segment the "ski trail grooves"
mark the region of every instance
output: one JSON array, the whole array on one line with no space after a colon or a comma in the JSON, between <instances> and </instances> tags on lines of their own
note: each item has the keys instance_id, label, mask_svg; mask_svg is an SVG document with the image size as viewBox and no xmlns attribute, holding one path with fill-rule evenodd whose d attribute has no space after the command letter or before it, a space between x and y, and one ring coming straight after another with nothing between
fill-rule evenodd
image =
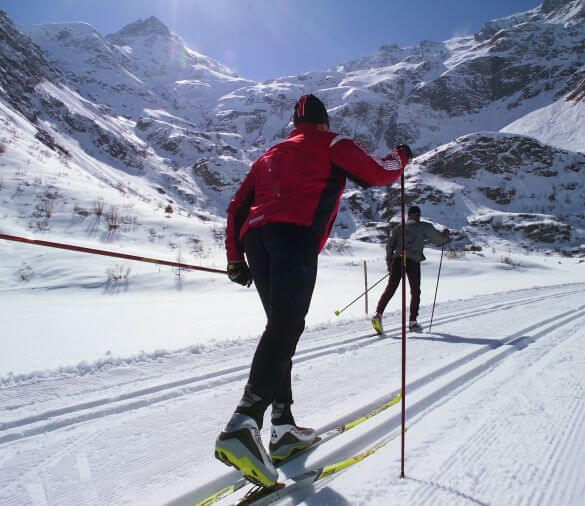
<instances>
[{"instance_id":1,"label":"ski trail grooves","mask_svg":"<svg viewBox=\"0 0 585 506\"><path fill-rule=\"evenodd\" d=\"M569 310L531 325L501 340L499 345L495 349L490 345L484 346L469 355L423 377L407 385L407 392L412 404L407 408L407 419L412 421L409 426L414 425L419 418L427 415L466 389L514 352L522 350L539 339L573 323L577 320L585 317L585 305ZM346 435L347 442L325 454L327 443L314 452L320 456L311 461L311 468L319 467L333 461L349 458L352 454L363 451L400 426L400 414L396 414L356 436ZM480 440L472 443L481 447L489 447L490 438L496 437L496 429L492 427L480 434ZM282 468L287 476L298 474L303 469L293 460ZM464 496L456 487L447 487L453 494ZM530 337L525 334L536 329L542 329ZM468 465L472 467L475 459L471 458ZM480 475L489 472L489 470L479 470ZM464 497L471 498L474 494L468 494ZM555 344L563 339L558 339L552 344Z\"/></svg>"},{"instance_id":2,"label":"ski trail grooves","mask_svg":"<svg viewBox=\"0 0 585 506\"><path fill-rule=\"evenodd\" d=\"M485 497L500 497L495 504L505 504L510 496L510 489L499 490L497 484L514 482L514 476L518 476L517 485L512 485L513 489L529 486L535 481L540 482L547 479L547 469L557 469L555 462L568 444L558 426L572 425L573 416L564 421L553 409L548 412L544 409L547 398L546 381L527 381L522 390L522 396L513 398L490 413L491 420L481 425L472 438L459 445L452 454L456 457L448 460L437 478L426 481L414 480L423 485L408 499L407 504L458 504L460 499L462 503L489 504L490 500L481 500ZM521 410L533 411L530 416L538 419L538 425L533 429L542 439L553 433L552 456L545 454L534 455L530 447L521 449L515 457L512 469L496 469L485 466L483 457L506 446L507 441L519 439L524 428L515 423L510 414ZM420 400L407 410L407 418L412 421L408 427L416 426L417 419L425 418L441 405L445 404L478 381L486 374L492 374L494 365L510 355L506 350L478 365L470 371ZM561 322L536 333L531 343L544 336L550 337L551 344L545 343L529 353L529 364L523 361L522 367L532 366L556 346L563 342L580 339L567 337L564 333L559 337L557 331L578 326L575 321L585 317L585 306L548 319L548 323L563 318ZM327 460L336 460L340 452L355 447L358 440L362 445L368 436L381 436L399 424L399 416L396 416L327 456ZM518 504L535 504L524 495L518 498ZM469 477L473 477L471 490L467 490ZM447 497L437 494L437 488L446 493ZM525 348L511 347L511 353ZM526 461L537 461L527 468ZM551 416L536 417L541 412ZM538 466L539 461L547 462L545 466ZM320 490L323 486L316 486L313 492ZM487 459L488 463L494 461L494 457ZM545 363L542 368L550 367ZM453 479L444 479L447 475Z\"/></svg>"},{"instance_id":3,"label":"ski trail grooves","mask_svg":"<svg viewBox=\"0 0 585 506\"><path fill-rule=\"evenodd\" d=\"M577 504L585 498L585 484L582 476L578 471L580 463L585 455L585 386L573 372L585 369L585 352L578 355L570 355L557 353L546 367L539 372L539 378L544 386L549 384L550 370L562 368L566 371L565 381L560 392L556 392L550 395L551 404L565 404L569 406L570 417L561 418L552 429L549 437L556 440L555 450L547 464L542 471L542 481L548 483L553 483L558 480L557 473L567 474L572 477L564 480L570 487L548 487L542 495L530 498L530 502L541 504ZM559 462L562 458L575 465L561 467ZM575 349L579 348L583 351L581 344L575 344ZM555 413L554 405L549 407L551 413ZM578 337L574 337L573 341L583 341Z\"/></svg>"},{"instance_id":4,"label":"ski trail grooves","mask_svg":"<svg viewBox=\"0 0 585 506\"><path fill-rule=\"evenodd\" d=\"M569 420L563 419L551 405L545 376L544 380L530 381L522 388L522 397L515 397L493 411L488 403L487 408L490 412L490 421L481 425L472 438L462 444L456 442L456 449L450 453L455 457L450 459L441 468L440 475L426 480L414 479L421 485L405 504L458 504L457 497L464 503L485 504L490 501L482 498L500 497L496 504L510 503L510 495L518 495L517 488L523 487L530 491L534 482L548 482L550 474L564 472L554 464L567 453L572 438L582 442L583 408L575 403L572 395L570 402L574 403ZM479 381L486 375L491 375L500 368L493 368L515 351L524 350L527 346L513 347L498 353L433 393L426 395L406 410L410 428L415 427L417 423ZM522 371L544 357L542 368L546 373L551 370L547 354L558 345L580 340L581 336L572 338L574 330L583 328L579 320L585 318L584 305L574 310L563 313L547 320L550 324L562 318L560 322L550 325L533 335L529 342L534 343L543 336L548 338L531 348L518 359ZM545 416L538 418L537 426L532 429L541 439L552 441L552 449L535 457L531 447L520 448L511 468L501 469L486 466L483 461L493 462L498 460L493 455L495 445L508 454L510 450L507 445L520 437L525 428L517 425L511 415L518 413L524 418L528 411L530 420L542 412ZM386 433L400 423L397 415L376 429L372 429L369 436ZM581 497L585 486L580 482L568 492L573 497ZM514 503L523 504L534 504L526 491ZM582 388L577 374L574 379L578 390L575 398L581 400ZM356 447L357 439L343 448ZM501 489L501 483L514 484L505 489ZM438 489L447 493L447 497L436 493ZM518 338L509 340L507 344L518 343ZM581 371L580 367L576 364L571 371ZM536 461L527 467L526 462L532 459ZM540 323L529 328L536 328L544 326ZM361 443L367 441L365 435L361 439ZM581 352L581 364L585 354ZM410 392L411 399L417 395Z\"/></svg>"},{"instance_id":5,"label":"ski trail grooves","mask_svg":"<svg viewBox=\"0 0 585 506\"><path fill-rule=\"evenodd\" d=\"M476 420L486 420L471 430L472 434L459 444L453 435L453 441L436 440L447 457L443 464L431 470L414 471L416 483L422 483L408 497L407 503L443 504L436 492L437 487L457 490L478 502L490 497L495 504L509 504L512 496L514 504L578 504L577 497L583 498L585 486L577 477L578 459L582 458L584 447L585 406L582 401L584 388L577 373L585 364L585 351L578 356L566 357L566 345L575 350L582 336L567 337L567 332L581 327L577 322L568 328L551 331L548 339L517 357L515 361L496 383L489 386L489 392L478 395L476 391L466 407L463 403L452 417L465 416L474 426ZM557 391L551 391L550 385L558 367L568 367L564 384L557 385ZM560 473L571 473L570 487L554 487ZM414 450L411 456L415 469L421 469L419 463L426 459L425 454ZM574 468L561 468L557 463L568 454L573 454ZM544 496L535 496L534 483L549 483ZM517 422L528 418L532 425L528 428ZM513 396L505 397L506 388L520 393ZM530 445L526 445L526 429L531 433ZM489 466L489 462L502 462L497 468ZM437 444L431 444L427 448L437 449ZM506 483L509 487L502 490L501 483ZM430 476L420 479L421 472Z\"/></svg>"},{"instance_id":6,"label":"ski trail grooves","mask_svg":"<svg viewBox=\"0 0 585 506\"><path fill-rule=\"evenodd\" d=\"M145 407L185 395L189 395L207 389L212 389L227 382L239 381L247 377L249 366L248 364L211 372L206 374L135 390L115 396L98 399L90 402L76 404L57 409L45 411L29 417L0 422L0 444L36 435L86 421ZM458 312L435 319L435 327L451 322L534 303L548 299L565 297L584 292L585 290L579 289L552 295L530 297L511 302L488 304L484 307L479 306L472 310ZM366 334L330 344L320 345L298 351L294 360L295 364L315 359L333 353L339 353L348 345L368 346L374 344L376 340L369 339L376 334ZM400 331L399 326L389 330L390 333ZM4 432L15 428L21 429L11 432ZM73 415L68 418L63 415ZM54 420L57 416L63 418ZM457 367L454 363L451 367Z\"/></svg>"},{"instance_id":7,"label":"ski trail grooves","mask_svg":"<svg viewBox=\"0 0 585 506\"><path fill-rule=\"evenodd\" d=\"M45 434L0 445L0 503L13 506L31 502L31 494L44 490L49 504L163 504L212 480L237 479L213 459L212 445L219 427L226 421L241 392L241 384L224 380L220 385L141 409L129 410ZM502 404L505 400L512 410L516 404L498 395L477 394L479 386L492 383L513 364L522 362L543 346L555 352L554 343L570 336L583 322L582 291L568 285L523 292L491 294L487 298L456 301L441 308L441 316L461 319L438 328L443 335L411 335L409 339L409 381L407 404L409 410L407 446L407 472L422 483L402 481L403 487L376 486L374 497L385 497L376 504L393 504L385 498L387 490L409 492L431 482L442 504L465 504L483 499L473 494L490 475L465 475L449 480L452 476L421 475L413 463L421 460L413 444L420 435L433 465L449 439L454 448L462 447L491 413L507 416ZM316 427L343 417L399 385L400 354L395 339L363 339L346 345L347 352L311 360L309 356L326 351L343 340L360 338L370 322L355 321L309 332L304 363L298 364L295 380L299 394L298 415ZM250 340L226 343L225 348L199 354L173 354L156 361L109 368L82 376L60 377L0 390L4 421L37 415L42 411L92 401L96 398L113 399L112 393L131 393L158 384L218 372L244 363L254 343ZM319 459L328 464L334 451L359 453L387 435L399 407L378 416L323 448L324 452L308 455L299 465L313 468ZM433 426L441 413L453 411L471 397L486 409L467 419L468 409L452 437L447 427L437 439L440 449L433 448ZM368 483L375 483L375 468L400 454L395 443L327 485L333 489L351 484L350 473L366 469ZM93 411L89 409L20 427L25 430ZM552 498L578 498L579 487ZM132 399L140 402L169 392L164 390ZM126 401L92 409L122 408ZM581 449L567 447L578 463ZM566 433L576 446L583 442L579 436ZM203 387L206 381L177 388ZM537 388L540 380L533 376L531 389ZM568 360L566 366L576 370L579 365ZM65 392L65 403L56 397ZM518 472L517 466L510 465L511 472ZM573 476L573 482L578 487L578 476ZM455 454L451 451L444 453L445 458ZM14 392L20 397L10 402ZM357 451L350 451L354 441Z\"/></svg>"}]
</instances>

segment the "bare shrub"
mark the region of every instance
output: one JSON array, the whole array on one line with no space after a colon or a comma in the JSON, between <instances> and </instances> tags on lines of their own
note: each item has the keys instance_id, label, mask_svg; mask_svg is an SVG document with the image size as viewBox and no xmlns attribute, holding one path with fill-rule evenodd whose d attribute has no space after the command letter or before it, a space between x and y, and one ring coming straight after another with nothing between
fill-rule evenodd
<instances>
[{"instance_id":1,"label":"bare shrub","mask_svg":"<svg viewBox=\"0 0 585 506\"><path fill-rule=\"evenodd\" d=\"M3 143L0 143L0 154L6 153L5 152L5 147Z\"/></svg>"},{"instance_id":2,"label":"bare shrub","mask_svg":"<svg viewBox=\"0 0 585 506\"><path fill-rule=\"evenodd\" d=\"M2 175L0 175L0 191L2 191L4 187L4 180Z\"/></svg>"},{"instance_id":3,"label":"bare shrub","mask_svg":"<svg viewBox=\"0 0 585 506\"><path fill-rule=\"evenodd\" d=\"M465 257L466 253L464 250L460 249L449 249L447 250L446 251L446 258L449 260L458 260Z\"/></svg>"},{"instance_id":4,"label":"bare shrub","mask_svg":"<svg viewBox=\"0 0 585 506\"><path fill-rule=\"evenodd\" d=\"M225 242L225 230L223 227L213 226L212 229L212 235L215 242L215 243L221 247L223 247L223 246Z\"/></svg>"},{"instance_id":5,"label":"bare shrub","mask_svg":"<svg viewBox=\"0 0 585 506\"><path fill-rule=\"evenodd\" d=\"M88 216L89 212L87 208L82 207L76 202L74 205L73 210L74 214L80 216L84 218Z\"/></svg>"},{"instance_id":6,"label":"bare shrub","mask_svg":"<svg viewBox=\"0 0 585 506\"><path fill-rule=\"evenodd\" d=\"M35 274L31 267L27 264L24 264L21 268L17 270L16 275L18 280L22 282L28 282L32 280L34 278Z\"/></svg>"},{"instance_id":7,"label":"bare shrub","mask_svg":"<svg viewBox=\"0 0 585 506\"><path fill-rule=\"evenodd\" d=\"M117 207L112 205L106 216L108 231L114 231L120 227L121 223L121 218L119 213Z\"/></svg>"},{"instance_id":8,"label":"bare shrub","mask_svg":"<svg viewBox=\"0 0 585 506\"><path fill-rule=\"evenodd\" d=\"M48 231L50 229L49 225L48 220L44 219L45 220L40 220L36 222L37 229L42 232Z\"/></svg>"},{"instance_id":9,"label":"bare shrub","mask_svg":"<svg viewBox=\"0 0 585 506\"><path fill-rule=\"evenodd\" d=\"M501 263L508 265L513 268L518 268L522 267L522 266L521 262L514 260L511 258L507 256L502 256L500 259Z\"/></svg>"},{"instance_id":10,"label":"bare shrub","mask_svg":"<svg viewBox=\"0 0 585 506\"><path fill-rule=\"evenodd\" d=\"M127 281L131 270L132 269L128 266L121 265L119 264L114 265L114 266L106 268L106 275L107 283L110 284L117 283L121 281Z\"/></svg>"},{"instance_id":11,"label":"bare shrub","mask_svg":"<svg viewBox=\"0 0 585 506\"><path fill-rule=\"evenodd\" d=\"M325 249L330 252L335 254L344 255L351 254L351 247L348 240L344 239L329 239L326 244Z\"/></svg>"},{"instance_id":12,"label":"bare shrub","mask_svg":"<svg viewBox=\"0 0 585 506\"><path fill-rule=\"evenodd\" d=\"M169 203L165 208L165 213L171 214L175 211L173 211L173 208Z\"/></svg>"},{"instance_id":13,"label":"bare shrub","mask_svg":"<svg viewBox=\"0 0 585 506\"><path fill-rule=\"evenodd\" d=\"M125 225L133 226L137 226L141 224L139 221L138 216L134 215L122 215L120 218L121 223Z\"/></svg>"},{"instance_id":14,"label":"bare shrub","mask_svg":"<svg viewBox=\"0 0 585 506\"><path fill-rule=\"evenodd\" d=\"M92 202L92 210L94 214L98 217L100 217L103 215L105 204L104 200L101 196Z\"/></svg>"},{"instance_id":15,"label":"bare shrub","mask_svg":"<svg viewBox=\"0 0 585 506\"><path fill-rule=\"evenodd\" d=\"M177 253L176 260L179 265L174 269L175 275L175 285L178 290L182 290L183 288L183 282L182 271L184 270L181 265L183 262L182 257L182 253L181 248L179 248Z\"/></svg>"},{"instance_id":16,"label":"bare shrub","mask_svg":"<svg viewBox=\"0 0 585 506\"><path fill-rule=\"evenodd\" d=\"M127 191L126 187L122 182L118 182L115 186L116 189L123 195L125 195Z\"/></svg>"},{"instance_id":17,"label":"bare shrub","mask_svg":"<svg viewBox=\"0 0 585 506\"><path fill-rule=\"evenodd\" d=\"M179 265L175 268L175 273L179 278L183 269L182 270L181 264L183 263L182 258L182 250L179 246L176 257L176 261Z\"/></svg>"},{"instance_id":18,"label":"bare shrub","mask_svg":"<svg viewBox=\"0 0 585 506\"><path fill-rule=\"evenodd\" d=\"M51 185L45 191L43 195L43 198L47 200L56 200L62 197L63 196L59 192L55 187Z\"/></svg>"},{"instance_id":19,"label":"bare shrub","mask_svg":"<svg viewBox=\"0 0 585 506\"><path fill-rule=\"evenodd\" d=\"M37 211L36 216L40 216L48 218L52 217L54 210L54 201L51 199L42 199L37 205L36 209Z\"/></svg>"},{"instance_id":20,"label":"bare shrub","mask_svg":"<svg viewBox=\"0 0 585 506\"><path fill-rule=\"evenodd\" d=\"M191 253L195 255L200 257L203 256L204 249L203 248L203 244L201 240L197 237L196 236L193 236L189 237L188 242L190 245L190 249Z\"/></svg>"}]
</instances>

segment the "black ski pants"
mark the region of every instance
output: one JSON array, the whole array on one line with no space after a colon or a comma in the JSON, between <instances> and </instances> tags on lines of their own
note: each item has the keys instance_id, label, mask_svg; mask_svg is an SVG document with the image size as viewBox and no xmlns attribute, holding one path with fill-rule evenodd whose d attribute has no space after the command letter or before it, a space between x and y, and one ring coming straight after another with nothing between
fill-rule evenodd
<instances>
[{"instance_id":1,"label":"black ski pants","mask_svg":"<svg viewBox=\"0 0 585 506\"><path fill-rule=\"evenodd\" d=\"M421 277L420 262L415 261L407 258L406 263L406 273L410 287L410 321L416 320L419 312L420 300L420 285ZM393 296L400 283L402 274L402 257L396 257L393 261L390 270L390 274L387 285L378 303L376 311L379 315L383 313L388 303Z\"/></svg>"},{"instance_id":2,"label":"black ski pants","mask_svg":"<svg viewBox=\"0 0 585 506\"><path fill-rule=\"evenodd\" d=\"M244 240L245 251L254 282L260 296L267 318L267 323L256 350L252 363L248 382L252 393L260 397L262 413L272 401L292 404L291 374L292 360L299 339L305 327L305 317L308 311L316 279L318 256L318 247L316 234L309 227L283 223L271 223L258 228L247 231Z\"/></svg>"}]
</instances>

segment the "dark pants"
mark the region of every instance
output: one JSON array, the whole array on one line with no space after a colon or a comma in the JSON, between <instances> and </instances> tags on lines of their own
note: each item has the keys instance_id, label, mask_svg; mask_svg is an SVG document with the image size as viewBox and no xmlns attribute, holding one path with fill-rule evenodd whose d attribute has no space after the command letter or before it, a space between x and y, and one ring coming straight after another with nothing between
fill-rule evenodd
<instances>
[{"instance_id":1,"label":"dark pants","mask_svg":"<svg viewBox=\"0 0 585 506\"><path fill-rule=\"evenodd\" d=\"M248 382L252 393L261 398L262 413L271 402L279 402L292 403L291 376L292 359L300 336L305 328L305 317L308 311L316 279L318 250L316 234L307 227L283 223L271 223L257 229L250 229L246 234L244 240L245 251L254 282L260 296L267 318L267 324L257 347L252 363Z\"/></svg>"},{"instance_id":2,"label":"dark pants","mask_svg":"<svg viewBox=\"0 0 585 506\"><path fill-rule=\"evenodd\" d=\"M420 263L407 258L406 265L406 273L409 282L411 299L410 302L410 321L416 320L418 315L420 303L420 282L421 278ZM390 275L387 285L378 303L376 312L382 314L400 283L402 274L402 261L401 257L397 257L393 261L391 268Z\"/></svg>"}]
</instances>

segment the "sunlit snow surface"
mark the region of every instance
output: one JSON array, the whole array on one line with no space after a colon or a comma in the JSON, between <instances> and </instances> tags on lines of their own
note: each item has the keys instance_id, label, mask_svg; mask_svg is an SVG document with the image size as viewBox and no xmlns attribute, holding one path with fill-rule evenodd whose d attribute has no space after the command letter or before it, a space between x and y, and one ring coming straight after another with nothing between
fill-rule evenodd
<instances>
[{"instance_id":1,"label":"sunlit snow surface","mask_svg":"<svg viewBox=\"0 0 585 506\"><path fill-rule=\"evenodd\" d=\"M180 276L170 268L2 242L0 307L3 352L0 356L0 503L5 504L186 504L238 476L212 457L212 443L239 399L264 318L256 291L236 286L220 275L183 271ZM407 394L406 479L400 480L400 439L316 490L301 490L294 500L313 504L579 504L583 494L584 405L583 401L585 263L572 259L487 251L452 258L444 255L432 332L407 336ZM303 424L325 429L400 389L399 294L391 301L384 319L387 336L374 338L362 298L337 317L333 315L363 291L363 260L367 260L369 285L385 275L382 246L349 242L344 254L322 253L317 285L293 371L296 419ZM356 453L397 430L400 408L396 406L281 470L282 478ZM441 251L428 248L423 270L421 323L428 330ZM106 268L119 264L132 267L127 281L106 284ZM147 241L122 251L152 256L161 252ZM199 262L221 268L224 253L217 247ZM16 270L25 263L35 274L28 283L16 278ZM383 288L383 282L369 293L370 314Z\"/></svg>"}]
</instances>

